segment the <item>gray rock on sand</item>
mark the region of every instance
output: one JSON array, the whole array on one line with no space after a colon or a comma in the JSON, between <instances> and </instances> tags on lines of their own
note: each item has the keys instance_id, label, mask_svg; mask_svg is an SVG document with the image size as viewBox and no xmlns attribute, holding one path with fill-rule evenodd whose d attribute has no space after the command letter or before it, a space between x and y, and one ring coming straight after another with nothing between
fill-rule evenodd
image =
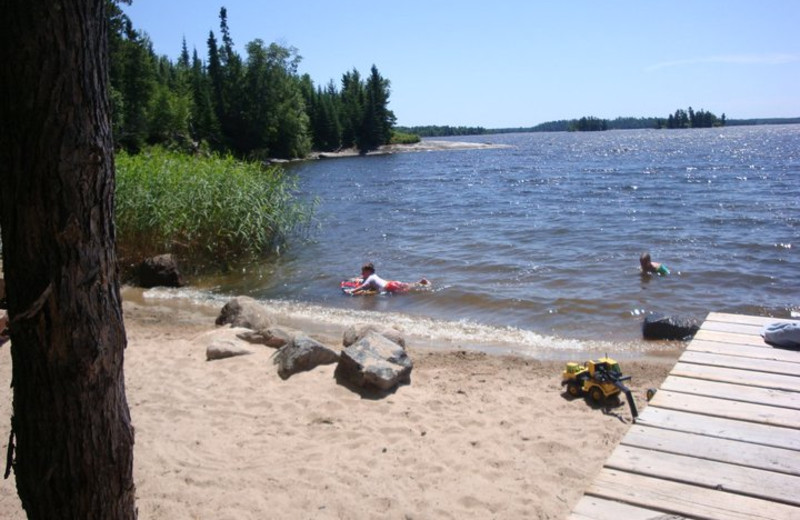
<instances>
[{"instance_id":1,"label":"gray rock on sand","mask_svg":"<svg viewBox=\"0 0 800 520\"><path fill-rule=\"evenodd\" d=\"M400 331L396 329L372 324L361 324L359 325L351 325L344 331L343 338L343 346L348 347L354 344L371 333L376 333L381 335L405 349L406 344L405 339Z\"/></svg>"},{"instance_id":2,"label":"gray rock on sand","mask_svg":"<svg viewBox=\"0 0 800 520\"><path fill-rule=\"evenodd\" d=\"M336 363L339 359L339 354L317 341L302 334L298 334L288 343L277 350L273 356L273 361L278 367L278 374L283 380L299 372L311 370L320 365Z\"/></svg>"},{"instance_id":3,"label":"gray rock on sand","mask_svg":"<svg viewBox=\"0 0 800 520\"><path fill-rule=\"evenodd\" d=\"M268 309L254 299L246 296L239 296L231 300L223 306L220 313L215 322L218 326L229 324L233 327L241 327L257 331L267 330L271 327L274 321Z\"/></svg>"},{"instance_id":4,"label":"gray rock on sand","mask_svg":"<svg viewBox=\"0 0 800 520\"><path fill-rule=\"evenodd\" d=\"M375 332L371 332L357 342L349 346L342 351L335 373L337 380L359 387L368 389L372 387L385 391L389 391L401 384L409 383L413 364L403 347L382 335Z\"/></svg>"}]
</instances>

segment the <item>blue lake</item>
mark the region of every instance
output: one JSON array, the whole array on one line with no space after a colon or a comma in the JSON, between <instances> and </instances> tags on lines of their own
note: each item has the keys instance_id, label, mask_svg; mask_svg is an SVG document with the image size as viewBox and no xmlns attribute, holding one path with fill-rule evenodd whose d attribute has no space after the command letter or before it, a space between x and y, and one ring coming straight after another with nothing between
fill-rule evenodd
<instances>
[{"instance_id":1,"label":"blue lake","mask_svg":"<svg viewBox=\"0 0 800 520\"><path fill-rule=\"evenodd\" d=\"M473 345L509 342L530 344L532 348L587 349L612 344L634 349L648 348L640 338L642 317L651 311L703 318L709 310L789 318L800 310L800 125L705 129L511 134L456 138L504 146L492 149L435 151L305 162L289 167L298 176L303 197L319 199L317 226L307 243L293 243L279 258L229 275L200 280L196 289L219 298L242 293L288 309L340 322L375 320ZM372 261L383 278L413 281L425 276L434 283L431 291L394 296L348 297L339 292L338 281L358 274L361 263ZM665 277L641 276L637 259L645 249L673 272Z\"/></svg>"}]
</instances>

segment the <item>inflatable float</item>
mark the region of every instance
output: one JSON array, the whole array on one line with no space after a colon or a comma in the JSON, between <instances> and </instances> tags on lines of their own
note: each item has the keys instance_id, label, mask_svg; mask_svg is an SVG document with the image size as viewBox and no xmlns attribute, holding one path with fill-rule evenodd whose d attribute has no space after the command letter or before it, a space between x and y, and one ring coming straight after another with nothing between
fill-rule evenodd
<instances>
[{"instance_id":1,"label":"inflatable float","mask_svg":"<svg viewBox=\"0 0 800 520\"><path fill-rule=\"evenodd\" d=\"M364 279L360 278L351 278L351 279L340 281L340 287L343 293L350 295L356 296L367 295L371 295L378 294L378 291L372 290L367 291L363 291L359 293L354 295L348 292L362 284Z\"/></svg>"},{"instance_id":2,"label":"inflatable float","mask_svg":"<svg viewBox=\"0 0 800 520\"><path fill-rule=\"evenodd\" d=\"M431 285L429 281L424 279L419 282L405 284L407 283L393 281L389 281L387 285L387 290L382 293L376 290L372 290L362 291L357 294L353 294L349 292L363 283L363 278L357 277L341 281L340 286L341 291L348 295L357 296L381 294L387 294L402 293L415 290L429 289Z\"/></svg>"}]
</instances>

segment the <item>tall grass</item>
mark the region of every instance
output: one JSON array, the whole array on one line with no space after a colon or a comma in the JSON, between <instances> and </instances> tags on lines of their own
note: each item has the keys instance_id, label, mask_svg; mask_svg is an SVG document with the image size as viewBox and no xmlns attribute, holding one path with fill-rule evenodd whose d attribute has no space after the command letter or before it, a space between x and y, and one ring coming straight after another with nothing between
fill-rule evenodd
<instances>
[{"instance_id":1,"label":"tall grass","mask_svg":"<svg viewBox=\"0 0 800 520\"><path fill-rule=\"evenodd\" d=\"M185 155L157 148L136 155L118 154L116 158L116 218L118 253L123 265L137 263L147 257L163 253L172 253L178 256L187 267L195 271L210 264L217 267L248 260L277 251L291 235L306 230L311 221L314 204L303 204L295 197L296 179L279 167L264 167L257 163L242 162L231 157L205 157Z\"/></svg>"}]
</instances>

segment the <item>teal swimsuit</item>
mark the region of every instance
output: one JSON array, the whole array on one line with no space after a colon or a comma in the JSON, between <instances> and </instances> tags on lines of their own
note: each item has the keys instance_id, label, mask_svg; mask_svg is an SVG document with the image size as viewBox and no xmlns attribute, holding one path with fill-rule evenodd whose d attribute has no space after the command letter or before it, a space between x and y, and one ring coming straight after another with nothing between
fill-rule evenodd
<instances>
[{"instance_id":1,"label":"teal swimsuit","mask_svg":"<svg viewBox=\"0 0 800 520\"><path fill-rule=\"evenodd\" d=\"M663 264L661 264L657 270L655 272L660 275L669 275L670 273L669 269Z\"/></svg>"}]
</instances>

